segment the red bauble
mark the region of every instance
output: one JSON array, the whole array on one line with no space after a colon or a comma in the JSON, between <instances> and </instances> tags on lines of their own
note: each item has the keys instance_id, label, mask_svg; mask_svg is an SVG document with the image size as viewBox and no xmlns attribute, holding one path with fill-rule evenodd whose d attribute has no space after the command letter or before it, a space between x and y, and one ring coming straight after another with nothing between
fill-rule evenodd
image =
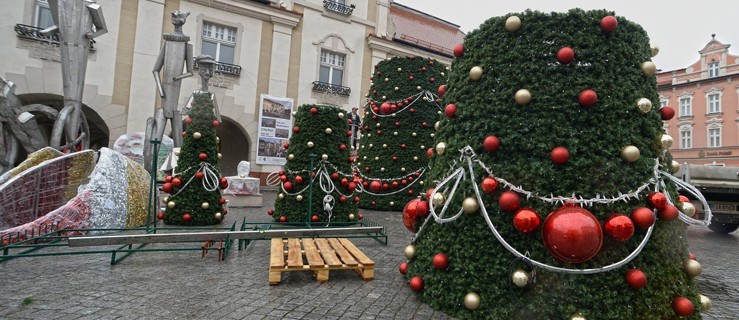
<instances>
[{"instance_id":1,"label":"red bauble","mask_svg":"<svg viewBox=\"0 0 739 320\"><path fill-rule=\"evenodd\" d=\"M412 80L410 81L414 80L414 78L411 74L411 76L409 76L409 80Z\"/></svg>"},{"instance_id":2,"label":"red bauble","mask_svg":"<svg viewBox=\"0 0 739 320\"><path fill-rule=\"evenodd\" d=\"M172 193L173 189L173 187L172 183L164 183L162 186L162 191L166 193Z\"/></svg>"},{"instance_id":3,"label":"red bauble","mask_svg":"<svg viewBox=\"0 0 739 320\"><path fill-rule=\"evenodd\" d=\"M339 147L340 150L343 151L347 148L345 144L341 144Z\"/></svg>"},{"instance_id":4,"label":"red bauble","mask_svg":"<svg viewBox=\"0 0 739 320\"><path fill-rule=\"evenodd\" d=\"M446 89L446 85L440 85L438 89L438 93L440 97L444 95Z\"/></svg>"},{"instance_id":5,"label":"red bauble","mask_svg":"<svg viewBox=\"0 0 739 320\"><path fill-rule=\"evenodd\" d=\"M687 196L679 195L678 198L679 202L690 202L689 198L685 197Z\"/></svg>"},{"instance_id":6,"label":"red bauble","mask_svg":"<svg viewBox=\"0 0 739 320\"><path fill-rule=\"evenodd\" d=\"M445 254L441 253L437 253L433 258L432 262L435 268L441 270L446 270L449 265L448 257Z\"/></svg>"},{"instance_id":7,"label":"red bauble","mask_svg":"<svg viewBox=\"0 0 739 320\"><path fill-rule=\"evenodd\" d=\"M696 260L696 258L694 254L693 253L689 253L689 258L692 260Z\"/></svg>"},{"instance_id":8,"label":"red bauble","mask_svg":"<svg viewBox=\"0 0 739 320\"><path fill-rule=\"evenodd\" d=\"M613 16L607 16L601 19L600 26L602 30L609 33L615 31L618 25L618 23L617 19Z\"/></svg>"},{"instance_id":9,"label":"red bauble","mask_svg":"<svg viewBox=\"0 0 739 320\"><path fill-rule=\"evenodd\" d=\"M283 145L284 149L288 149L289 147L289 142L285 142Z\"/></svg>"},{"instance_id":10,"label":"red bauble","mask_svg":"<svg viewBox=\"0 0 739 320\"><path fill-rule=\"evenodd\" d=\"M228 182L227 178L223 177L221 177L219 181L221 185L227 185L228 183Z\"/></svg>"},{"instance_id":11,"label":"red bauble","mask_svg":"<svg viewBox=\"0 0 739 320\"><path fill-rule=\"evenodd\" d=\"M661 117L662 120L669 120L673 118L675 114L675 110L672 108L668 106L664 106L666 107L661 107L659 110Z\"/></svg>"},{"instance_id":12,"label":"red bauble","mask_svg":"<svg viewBox=\"0 0 739 320\"><path fill-rule=\"evenodd\" d=\"M163 212L159 212L156 217L158 218L156 219L162 220L164 218L164 214Z\"/></svg>"},{"instance_id":13,"label":"red bauble","mask_svg":"<svg viewBox=\"0 0 739 320\"><path fill-rule=\"evenodd\" d=\"M347 136L352 136L352 131L350 130L347 131Z\"/></svg>"},{"instance_id":14,"label":"red bauble","mask_svg":"<svg viewBox=\"0 0 739 320\"><path fill-rule=\"evenodd\" d=\"M341 185L343 186L347 186L349 182L350 181L346 178L342 178L340 182Z\"/></svg>"},{"instance_id":15,"label":"red bauble","mask_svg":"<svg viewBox=\"0 0 739 320\"><path fill-rule=\"evenodd\" d=\"M289 192L292 191L293 187L293 184L290 182L286 182L284 183L283 184L283 188L287 191Z\"/></svg>"},{"instance_id":16,"label":"red bauble","mask_svg":"<svg viewBox=\"0 0 739 320\"><path fill-rule=\"evenodd\" d=\"M499 205L502 210L508 212L513 212L518 210L520 203L520 199L519 195L515 192L511 191L507 191L502 193L499 199Z\"/></svg>"},{"instance_id":17,"label":"red bauble","mask_svg":"<svg viewBox=\"0 0 739 320\"><path fill-rule=\"evenodd\" d=\"M428 215L429 206L427 202L420 199L413 199L405 205L402 213L403 221L404 226L410 231L414 233L418 231L416 227L418 220Z\"/></svg>"},{"instance_id":18,"label":"red bauble","mask_svg":"<svg viewBox=\"0 0 739 320\"><path fill-rule=\"evenodd\" d=\"M334 180L337 180L339 178L339 174L336 172L335 172L331 174L331 178Z\"/></svg>"},{"instance_id":19,"label":"red bauble","mask_svg":"<svg viewBox=\"0 0 739 320\"><path fill-rule=\"evenodd\" d=\"M604 227L606 233L613 238L619 241L624 241L629 239L633 235L635 230L634 223L630 218L622 214L617 213L610 216L606 221Z\"/></svg>"},{"instance_id":20,"label":"red bauble","mask_svg":"<svg viewBox=\"0 0 739 320\"><path fill-rule=\"evenodd\" d=\"M189 213L185 213L182 217L182 220L185 222L189 222L191 219L192 218L190 214Z\"/></svg>"},{"instance_id":21,"label":"red bauble","mask_svg":"<svg viewBox=\"0 0 739 320\"><path fill-rule=\"evenodd\" d=\"M415 292L420 292L424 289L424 284L423 280L421 276L416 276L412 278L411 278L409 284L410 282L410 288Z\"/></svg>"},{"instance_id":22,"label":"red bauble","mask_svg":"<svg viewBox=\"0 0 739 320\"><path fill-rule=\"evenodd\" d=\"M376 206L376 201L372 201L371 204L372 206Z\"/></svg>"},{"instance_id":23,"label":"red bauble","mask_svg":"<svg viewBox=\"0 0 739 320\"><path fill-rule=\"evenodd\" d=\"M316 115L318 113L318 109L314 107L313 106L310 110L310 112L312 115Z\"/></svg>"},{"instance_id":24,"label":"red bauble","mask_svg":"<svg viewBox=\"0 0 739 320\"><path fill-rule=\"evenodd\" d=\"M200 171L199 171L195 173L195 177L198 179L203 179L204 175L204 173Z\"/></svg>"},{"instance_id":25,"label":"red bauble","mask_svg":"<svg viewBox=\"0 0 739 320\"><path fill-rule=\"evenodd\" d=\"M376 193L382 190L382 184L380 181L376 180L370 183L370 189L371 191Z\"/></svg>"},{"instance_id":26,"label":"red bauble","mask_svg":"<svg viewBox=\"0 0 739 320\"><path fill-rule=\"evenodd\" d=\"M428 158L429 156L429 158L433 156L434 152L433 153L433 148L428 148L426 154Z\"/></svg>"},{"instance_id":27,"label":"red bauble","mask_svg":"<svg viewBox=\"0 0 739 320\"><path fill-rule=\"evenodd\" d=\"M588 89L583 91L579 94L579 96L578 101L581 106L586 107L590 107L596 104L598 98L596 92L592 90Z\"/></svg>"},{"instance_id":28,"label":"red bauble","mask_svg":"<svg viewBox=\"0 0 739 320\"><path fill-rule=\"evenodd\" d=\"M684 297L675 297L672 302L672 308L677 316L682 317L686 317L692 315L694 312L694 306L692 302L688 299Z\"/></svg>"},{"instance_id":29,"label":"red bauble","mask_svg":"<svg viewBox=\"0 0 739 320\"><path fill-rule=\"evenodd\" d=\"M274 210L271 209L267 211L267 214L271 216L272 215L274 214Z\"/></svg>"},{"instance_id":30,"label":"red bauble","mask_svg":"<svg viewBox=\"0 0 739 320\"><path fill-rule=\"evenodd\" d=\"M180 178L173 178L172 180L172 184L175 188L176 187L180 186L182 182Z\"/></svg>"},{"instance_id":31,"label":"red bauble","mask_svg":"<svg viewBox=\"0 0 739 320\"><path fill-rule=\"evenodd\" d=\"M303 179L302 176L296 176L294 180L295 182L295 183L299 184L303 183Z\"/></svg>"},{"instance_id":32,"label":"red bauble","mask_svg":"<svg viewBox=\"0 0 739 320\"><path fill-rule=\"evenodd\" d=\"M564 205L548 215L544 222L542 234L543 241L545 246L551 255L558 260L569 263L581 263L591 260L599 251L602 245L603 239L603 235L600 223L592 213L582 207L571 205Z\"/></svg>"},{"instance_id":33,"label":"red bauble","mask_svg":"<svg viewBox=\"0 0 739 320\"><path fill-rule=\"evenodd\" d=\"M165 178L165 182L172 182L173 178L172 176L166 176Z\"/></svg>"},{"instance_id":34,"label":"red bauble","mask_svg":"<svg viewBox=\"0 0 739 320\"><path fill-rule=\"evenodd\" d=\"M645 229L651 227L654 223L656 218L653 210L645 207L638 207L631 212L631 218L635 225L640 228Z\"/></svg>"},{"instance_id":35,"label":"red bauble","mask_svg":"<svg viewBox=\"0 0 739 320\"><path fill-rule=\"evenodd\" d=\"M537 229L540 224L540 218L538 214L532 209L521 209L516 212L513 218L514 227L520 232L526 234L531 232Z\"/></svg>"},{"instance_id":36,"label":"red bauble","mask_svg":"<svg viewBox=\"0 0 739 320\"><path fill-rule=\"evenodd\" d=\"M404 275L407 273L408 265L408 263L406 262L402 262L399 266L399 272Z\"/></svg>"},{"instance_id":37,"label":"red bauble","mask_svg":"<svg viewBox=\"0 0 739 320\"><path fill-rule=\"evenodd\" d=\"M280 174L280 178L279 176L281 182L286 182L288 179L286 175L282 174L281 176Z\"/></svg>"},{"instance_id":38,"label":"red bauble","mask_svg":"<svg viewBox=\"0 0 739 320\"><path fill-rule=\"evenodd\" d=\"M207 160L207 154L205 153L200 153L199 156L198 156L201 161L203 161Z\"/></svg>"},{"instance_id":39,"label":"red bauble","mask_svg":"<svg viewBox=\"0 0 739 320\"><path fill-rule=\"evenodd\" d=\"M569 47L563 47L558 51L557 55L557 59L560 63L564 64L568 64L573 61L574 57L574 50Z\"/></svg>"},{"instance_id":40,"label":"red bauble","mask_svg":"<svg viewBox=\"0 0 739 320\"><path fill-rule=\"evenodd\" d=\"M556 164L563 165L567 163L569 159L569 154L568 150L564 147L555 147L551 152L551 157L552 161Z\"/></svg>"},{"instance_id":41,"label":"red bauble","mask_svg":"<svg viewBox=\"0 0 739 320\"><path fill-rule=\"evenodd\" d=\"M389 103L385 102L380 107L380 111L382 114L386 114L390 112L391 108L391 105Z\"/></svg>"},{"instance_id":42,"label":"red bauble","mask_svg":"<svg viewBox=\"0 0 739 320\"><path fill-rule=\"evenodd\" d=\"M182 137L185 137L187 135L186 131L183 131L181 134Z\"/></svg>"},{"instance_id":43,"label":"red bauble","mask_svg":"<svg viewBox=\"0 0 739 320\"><path fill-rule=\"evenodd\" d=\"M360 198L357 196L356 195L353 199L354 202L356 203L360 202Z\"/></svg>"},{"instance_id":44,"label":"red bauble","mask_svg":"<svg viewBox=\"0 0 739 320\"><path fill-rule=\"evenodd\" d=\"M364 219L363 218L363 213L362 215L361 213L357 215L357 218L360 220Z\"/></svg>"},{"instance_id":45,"label":"red bauble","mask_svg":"<svg viewBox=\"0 0 739 320\"><path fill-rule=\"evenodd\" d=\"M192 122L192 118L188 117L186 118L185 118L184 122L187 124L191 124Z\"/></svg>"},{"instance_id":46,"label":"red bauble","mask_svg":"<svg viewBox=\"0 0 739 320\"><path fill-rule=\"evenodd\" d=\"M453 48L453 52L454 56L458 58L462 56L464 53L464 47L462 44L458 44Z\"/></svg>"},{"instance_id":47,"label":"red bauble","mask_svg":"<svg viewBox=\"0 0 739 320\"><path fill-rule=\"evenodd\" d=\"M420 201L416 206L416 210L419 217L425 218L428 216L429 212L429 205L428 201Z\"/></svg>"},{"instance_id":48,"label":"red bauble","mask_svg":"<svg viewBox=\"0 0 739 320\"><path fill-rule=\"evenodd\" d=\"M496 188L497 190L498 183L495 179L491 177L486 177L482 182L481 186L482 190L486 193L492 193Z\"/></svg>"},{"instance_id":49,"label":"red bauble","mask_svg":"<svg viewBox=\"0 0 739 320\"><path fill-rule=\"evenodd\" d=\"M300 131L299 127L295 126L294 128L293 126L293 132L295 133L299 133L299 129Z\"/></svg>"},{"instance_id":50,"label":"red bauble","mask_svg":"<svg viewBox=\"0 0 739 320\"><path fill-rule=\"evenodd\" d=\"M388 190L390 187L390 185L386 183L383 183L382 185L382 189L384 190Z\"/></svg>"},{"instance_id":51,"label":"red bauble","mask_svg":"<svg viewBox=\"0 0 739 320\"><path fill-rule=\"evenodd\" d=\"M660 209L665 207L667 204L667 199L665 195L665 194L658 192L651 192L647 197L649 204L654 208Z\"/></svg>"},{"instance_id":52,"label":"red bauble","mask_svg":"<svg viewBox=\"0 0 739 320\"><path fill-rule=\"evenodd\" d=\"M497 150L500 145L500 143L499 139L495 136L490 135L492 136L487 136L484 140L483 144L483 148L488 152L493 152Z\"/></svg>"},{"instance_id":53,"label":"red bauble","mask_svg":"<svg viewBox=\"0 0 739 320\"><path fill-rule=\"evenodd\" d=\"M319 221L319 217L317 215L313 215L311 218L312 223L313 222L317 222Z\"/></svg>"},{"instance_id":54,"label":"red bauble","mask_svg":"<svg viewBox=\"0 0 739 320\"><path fill-rule=\"evenodd\" d=\"M625 280L629 286L634 289L639 289L645 287L647 284L647 278L645 274L640 270L635 268L629 270L625 275Z\"/></svg>"},{"instance_id":55,"label":"red bauble","mask_svg":"<svg viewBox=\"0 0 739 320\"><path fill-rule=\"evenodd\" d=\"M343 196L343 195L339 197L339 201L341 202L345 202L346 200L346 196Z\"/></svg>"},{"instance_id":56,"label":"red bauble","mask_svg":"<svg viewBox=\"0 0 739 320\"><path fill-rule=\"evenodd\" d=\"M279 218L279 222L287 222L287 220L286 216L280 216Z\"/></svg>"},{"instance_id":57,"label":"red bauble","mask_svg":"<svg viewBox=\"0 0 739 320\"><path fill-rule=\"evenodd\" d=\"M677 208L673 205L668 204L663 207L664 208L658 209L659 219L667 221L671 221L678 217L679 212Z\"/></svg>"},{"instance_id":58,"label":"red bauble","mask_svg":"<svg viewBox=\"0 0 739 320\"><path fill-rule=\"evenodd\" d=\"M393 161L397 161L398 160L397 156L393 156L392 159Z\"/></svg>"},{"instance_id":59,"label":"red bauble","mask_svg":"<svg viewBox=\"0 0 739 320\"><path fill-rule=\"evenodd\" d=\"M213 120L212 125L215 127L219 126L219 124L220 124L218 120Z\"/></svg>"},{"instance_id":60,"label":"red bauble","mask_svg":"<svg viewBox=\"0 0 739 320\"><path fill-rule=\"evenodd\" d=\"M350 192L354 192L354 191L356 188L356 183L352 182L349 182L347 186L347 188Z\"/></svg>"},{"instance_id":61,"label":"red bauble","mask_svg":"<svg viewBox=\"0 0 739 320\"><path fill-rule=\"evenodd\" d=\"M456 117L455 116L457 110L457 106L454 104L448 104L445 108L445 115L450 118Z\"/></svg>"}]
</instances>

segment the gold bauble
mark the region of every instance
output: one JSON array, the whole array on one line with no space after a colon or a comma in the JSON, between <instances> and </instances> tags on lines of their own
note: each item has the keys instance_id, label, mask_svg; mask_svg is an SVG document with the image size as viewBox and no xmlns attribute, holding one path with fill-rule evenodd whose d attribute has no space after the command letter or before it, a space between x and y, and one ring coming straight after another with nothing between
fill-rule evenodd
<instances>
[{"instance_id":1,"label":"gold bauble","mask_svg":"<svg viewBox=\"0 0 739 320\"><path fill-rule=\"evenodd\" d=\"M630 145L623 148L621 152L621 156L623 160L627 162L632 163L638 160L640 156L640 152L638 148Z\"/></svg>"},{"instance_id":2,"label":"gold bauble","mask_svg":"<svg viewBox=\"0 0 739 320\"><path fill-rule=\"evenodd\" d=\"M640 98L637 102L637 106L640 112L645 113L649 112L652 108L652 103L649 99L645 98Z\"/></svg>"},{"instance_id":3,"label":"gold bauble","mask_svg":"<svg viewBox=\"0 0 739 320\"><path fill-rule=\"evenodd\" d=\"M514 32L518 30L521 26L521 20L519 17L514 15L515 16L511 16L506 20L505 25L505 29L510 32Z\"/></svg>"},{"instance_id":4,"label":"gold bauble","mask_svg":"<svg viewBox=\"0 0 739 320\"><path fill-rule=\"evenodd\" d=\"M470 69L469 76L471 80L476 81L480 80L482 76L483 72L483 69L479 66L474 66L474 67Z\"/></svg>"},{"instance_id":5,"label":"gold bauble","mask_svg":"<svg viewBox=\"0 0 739 320\"><path fill-rule=\"evenodd\" d=\"M439 193L434 194L434 195L432 198L432 204L435 206L439 206L444 204L446 200L444 194L439 192Z\"/></svg>"},{"instance_id":6,"label":"gold bauble","mask_svg":"<svg viewBox=\"0 0 739 320\"><path fill-rule=\"evenodd\" d=\"M414 161L418 161L419 158L416 156L414 156L413 159Z\"/></svg>"},{"instance_id":7,"label":"gold bauble","mask_svg":"<svg viewBox=\"0 0 739 320\"><path fill-rule=\"evenodd\" d=\"M442 142L439 142L436 146L435 148L438 155L443 155L445 151L446 147L446 143Z\"/></svg>"},{"instance_id":8,"label":"gold bauble","mask_svg":"<svg viewBox=\"0 0 739 320\"><path fill-rule=\"evenodd\" d=\"M277 195L278 199L284 199L285 195L282 193L280 193Z\"/></svg>"},{"instance_id":9,"label":"gold bauble","mask_svg":"<svg viewBox=\"0 0 739 320\"><path fill-rule=\"evenodd\" d=\"M414 245L409 245L405 247L404 252L405 257L410 260L414 258L416 253L416 250Z\"/></svg>"},{"instance_id":10,"label":"gold bauble","mask_svg":"<svg viewBox=\"0 0 739 320\"><path fill-rule=\"evenodd\" d=\"M379 161L379 157L376 156L374 159L375 161Z\"/></svg>"},{"instance_id":11,"label":"gold bauble","mask_svg":"<svg viewBox=\"0 0 739 320\"><path fill-rule=\"evenodd\" d=\"M397 136L398 134L397 130L396 132L395 130L393 133L394 136Z\"/></svg>"},{"instance_id":12,"label":"gold bauble","mask_svg":"<svg viewBox=\"0 0 739 320\"><path fill-rule=\"evenodd\" d=\"M222 214L221 212L217 212L214 214L214 218L217 220L221 220L222 218Z\"/></svg>"},{"instance_id":13,"label":"gold bauble","mask_svg":"<svg viewBox=\"0 0 739 320\"><path fill-rule=\"evenodd\" d=\"M516 269L512 274L511 277L511 281L518 287L522 288L527 286L529 280L529 276L528 272L525 271L520 269Z\"/></svg>"},{"instance_id":14,"label":"gold bauble","mask_svg":"<svg viewBox=\"0 0 739 320\"><path fill-rule=\"evenodd\" d=\"M515 100L517 104L522 106L526 105L531 101L532 97L532 96L529 90L525 89L519 89L515 94Z\"/></svg>"},{"instance_id":15,"label":"gold bauble","mask_svg":"<svg viewBox=\"0 0 739 320\"><path fill-rule=\"evenodd\" d=\"M327 128L324 130L325 134L332 134L332 130L331 128Z\"/></svg>"},{"instance_id":16,"label":"gold bauble","mask_svg":"<svg viewBox=\"0 0 739 320\"><path fill-rule=\"evenodd\" d=\"M349 220L351 221L355 219L355 215L353 214L349 214L348 217Z\"/></svg>"},{"instance_id":17,"label":"gold bauble","mask_svg":"<svg viewBox=\"0 0 739 320\"><path fill-rule=\"evenodd\" d=\"M223 154L219 153L218 152L217 157L219 160L222 159L222 155Z\"/></svg>"},{"instance_id":18,"label":"gold bauble","mask_svg":"<svg viewBox=\"0 0 739 320\"><path fill-rule=\"evenodd\" d=\"M394 206L395 205L394 201L390 201L389 204L390 206Z\"/></svg>"},{"instance_id":19,"label":"gold bauble","mask_svg":"<svg viewBox=\"0 0 739 320\"><path fill-rule=\"evenodd\" d=\"M573 314L570 318L570 320L586 320L585 316L581 314L577 313L575 314Z\"/></svg>"},{"instance_id":20,"label":"gold bauble","mask_svg":"<svg viewBox=\"0 0 739 320\"><path fill-rule=\"evenodd\" d=\"M422 187L424 185L424 181L420 181L418 182Z\"/></svg>"},{"instance_id":21,"label":"gold bauble","mask_svg":"<svg viewBox=\"0 0 739 320\"><path fill-rule=\"evenodd\" d=\"M379 127L377 128L381 127L381 123L377 122L379 123L376 123L376 127Z\"/></svg>"},{"instance_id":22,"label":"gold bauble","mask_svg":"<svg viewBox=\"0 0 739 320\"><path fill-rule=\"evenodd\" d=\"M658 54L660 50L658 46L651 46L651 56L654 57Z\"/></svg>"},{"instance_id":23,"label":"gold bauble","mask_svg":"<svg viewBox=\"0 0 739 320\"><path fill-rule=\"evenodd\" d=\"M341 112L337 114L338 118L343 119L344 117L344 113L341 113Z\"/></svg>"},{"instance_id":24,"label":"gold bauble","mask_svg":"<svg viewBox=\"0 0 739 320\"><path fill-rule=\"evenodd\" d=\"M162 199L163 203L168 203L169 201L169 197L165 197Z\"/></svg>"},{"instance_id":25,"label":"gold bauble","mask_svg":"<svg viewBox=\"0 0 739 320\"><path fill-rule=\"evenodd\" d=\"M684 270L687 275L691 277L695 277L701 274L702 270L702 268L701 264L697 261L692 259L688 259L684 264Z\"/></svg>"},{"instance_id":26,"label":"gold bauble","mask_svg":"<svg viewBox=\"0 0 739 320\"><path fill-rule=\"evenodd\" d=\"M389 81L389 78L384 78L384 81L387 82Z\"/></svg>"},{"instance_id":27,"label":"gold bauble","mask_svg":"<svg viewBox=\"0 0 739 320\"><path fill-rule=\"evenodd\" d=\"M312 148L314 147L314 143L312 141L308 141L310 142L307 142L307 146L308 148Z\"/></svg>"},{"instance_id":28,"label":"gold bauble","mask_svg":"<svg viewBox=\"0 0 739 320\"><path fill-rule=\"evenodd\" d=\"M294 159L294 155L293 154L289 154L287 158L289 160L293 160Z\"/></svg>"},{"instance_id":29,"label":"gold bauble","mask_svg":"<svg viewBox=\"0 0 739 320\"><path fill-rule=\"evenodd\" d=\"M412 132L412 136L415 137L417 136L417 133L416 132Z\"/></svg>"},{"instance_id":30,"label":"gold bauble","mask_svg":"<svg viewBox=\"0 0 739 320\"><path fill-rule=\"evenodd\" d=\"M473 311L479 308L481 300L479 295L474 292L470 292L465 295L464 300L464 304L466 308Z\"/></svg>"},{"instance_id":31,"label":"gold bauble","mask_svg":"<svg viewBox=\"0 0 739 320\"><path fill-rule=\"evenodd\" d=\"M674 160L671 163L671 165L672 173L676 173L680 170L681 166L680 163Z\"/></svg>"},{"instance_id":32,"label":"gold bauble","mask_svg":"<svg viewBox=\"0 0 739 320\"><path fill-rule=\"evenodd\" d=\"M395 88L394 86L394 91L398 91L399 89L400 88L396 86Z\"/></svg>"},{"instance_id":33,"label":"gold bauble","mask_svg":"<svg viewBox=\"0 0 739 320\"><path fill-rule=\"evenodd\" d=\"M208 202L204 202L201 204L201 208L203 209L207 209L209 208L209 204Z\"/></svg>"},{"instance_id":34,"label":"gold bauble","mask_svg":"<svg viewBox=\"0 0 739 320\"><path fill-rule=\"evenodd\" d=\"M699 297L701 305L701 311L705 312L706 311L710 310L712 307L712 303L711 299L704 295L700 294L699 293Z\"/></svg>"},{"instance_id":35,"label":"gold bauble","mask_svg":"<svg viewBox=\"0 0 739 320\"><path fill-rule=\"evenodd\" d=\"M476 199L472 197L468 197L463 200L462 207L463 211L468 214L476 213L479 209L479 205L477 199Z\"/></svg>"},{"instance_id":36,"label":"gold bauble","mask_svg":"<svg viewBox=\"0 0 739 320\"><path fill-rule=\"evenodd\" d=\"M657 69L655 64L651 61L646 61L641 64L641 69L643 74L650 77L654 75L655 74Z\"/></svg>"},{"instance_id":37,"label":"gold bauble","mask_svg":"<svg viewBox=\"0 0 739 320\"><path fill-rule=\"evenodd\" d=\"M170 201L167 203L167 207L170 208L174 208L176 204L174 201Z\"/></svg>"},{"instance_id":38,"label":"gold bauble","mask_svg":"<svg viewBox=\"0 0 739 320\"><path fill-rule=\"evenodd\" d=\"M193 134L193 138L196 139L200 139L202 136L203 135L199 132L194 132Z\"/></svg>"},{"instance_id":39,"label":"gold bauble","mask_svg":"<svg viewBox=\"0 0 739 320\"><path fill-rule=\"evenodd\" d=\"M434 126L435 130L437 130L438 132L440 125L440 121L436 121Z\"/></svg>"},{"instance_id":40,"label":"gold bauble","mask_svg":"<svg viewBox=\"0 0 739 320\"><path fill-rule=\"evenodd\" d=\"M174 153L176 157L177 155L179 158L180 154L180 150L176 150Z\"/></svg>"},{"instance_id":41,"label":"gold bauble","mask_svg":"<svg viewBox=\"0 0 739 320\"><path fill-rule=\"evenodd\" d=\"M401 167L400 171L402 172L406 172L406 168L405 167Z\"/></svg>"},{"instance_id":42,"label":"gold bauble","mask_svg":"<svg viewBox=\"0 0 739 320\"><path fill-rule=\"evenodd\" d=\"M220 143L220 137L217 136L216 139L216 143Z\"/></svg>"},{"instance_id":43,"label":"gold bauble","mask_svg":"<svg viewBox=\"0 0 739 320\"><path fill-rule=\"evenodd\" d=\"M380 169L381 172L384 172L385 170L384 166L383 168L382 166Z\"/></svg>"},{"instance_id":44,"label":"gold bauble","mask_svg":"<svg viewBox=\"0 0 739 320\"><path fill-rule=\"evenodd\" d=\"M383 148L387 148L387 144L383 144L382 146Z\"/></svg>"},{"instance_id":45,"label":"gold bauble","mask_svg":"<svg viewBox=\"0 0 739 320\"><path fill-rule=\"evenodd\" d=\"M374 147L373 146L373 144L371 143L367 146L370 148Z\"/></svg>"},{"instance_id":46,"label":"gold bauble","mask_svg":"<svg viewBox=\"0 0 739 320\"><path fill-rule=\"evenodd\" d=\"M661 137L661 144L663 149L666 150L667 150L672 147L674 141L672 137L670 135L664 134Z\"/></svg>"},{"instance_id":47,"label":"gold bauble","mask_svg":"<svg viewBox=\"0 0 739 320\"><path fill-rule=\"evenodd\" d=\"M322 160L327 161L329 157L327 154L323 154L322 156Z\"/></svg>"},{"instance_id":48,"label":"gold bauble","mask_svg":"<svg viewBox=\"0 0 739 320\"><path fill-rule=\"evenodd\" d=\"M680 204L681 210L683 213L689 217L693 217L694 216L696 212L696 208L695 207L692 203L688 202L681 202Z\"/></svg>"},{"instance_id":49,"label":"gold bauble","mask_svg":"<svg viewBox=\"0 0 739 320\"><path fill-rule=\"evenodd\" d=\"M301 195L297 195L296 198L297 201L301 201L303 200L303 196Z\"/></svg>"}]
</instances>

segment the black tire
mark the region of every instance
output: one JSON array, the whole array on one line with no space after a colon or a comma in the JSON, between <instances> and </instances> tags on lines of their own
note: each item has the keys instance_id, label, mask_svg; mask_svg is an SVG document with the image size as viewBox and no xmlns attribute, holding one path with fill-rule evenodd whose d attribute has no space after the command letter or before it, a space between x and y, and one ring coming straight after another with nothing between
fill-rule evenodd
<instances>
[{"instance_id":1,"label":"black tire","mask_svg":"<svg viewBox=\"0 0 739 320\"><path fill-rule=\"evenodd\" d=\"M713 222L709 225L709 229L710 229L715 232L720 233L728 234L735 231L739 228L739 223L725 223Z\"/></svg>"}]
</instances>

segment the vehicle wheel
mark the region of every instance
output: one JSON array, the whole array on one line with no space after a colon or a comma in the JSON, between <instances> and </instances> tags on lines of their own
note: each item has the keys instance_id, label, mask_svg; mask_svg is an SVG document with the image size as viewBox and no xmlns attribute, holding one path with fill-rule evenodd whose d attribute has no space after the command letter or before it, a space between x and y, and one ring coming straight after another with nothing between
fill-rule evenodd
<instances>
[{"instance_id":1,"label":"vehicle wheel","mask_svg":"<svg viewBox=\"0 0 739 320\"><path fill-rule=\"evenodd\" d=\"M709 225L709 229L710 229L715 232L721 233L728 234L735 231L739 228L739 223L723 223L713 222Z\"/></svg>"}]
</instances>

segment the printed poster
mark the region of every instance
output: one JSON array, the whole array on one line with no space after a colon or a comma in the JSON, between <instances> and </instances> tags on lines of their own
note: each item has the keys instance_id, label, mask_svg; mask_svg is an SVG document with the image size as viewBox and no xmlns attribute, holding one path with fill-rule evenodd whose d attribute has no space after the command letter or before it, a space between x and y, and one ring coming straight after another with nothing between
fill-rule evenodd
<instances>
[{"instance_id":1,"label":"printed poster","mask_svg":"<svg viewBox=\"0 0 739 320\"><path fill-rule=\"evenodd\" d=\"M260 105L257 154L256 163L270 165L284 165L286 162L286 151L283 146L290 138L292 131L292 121L293 99L275 97L261 93L260 98Z\"/></svg>"}]
</instances>

